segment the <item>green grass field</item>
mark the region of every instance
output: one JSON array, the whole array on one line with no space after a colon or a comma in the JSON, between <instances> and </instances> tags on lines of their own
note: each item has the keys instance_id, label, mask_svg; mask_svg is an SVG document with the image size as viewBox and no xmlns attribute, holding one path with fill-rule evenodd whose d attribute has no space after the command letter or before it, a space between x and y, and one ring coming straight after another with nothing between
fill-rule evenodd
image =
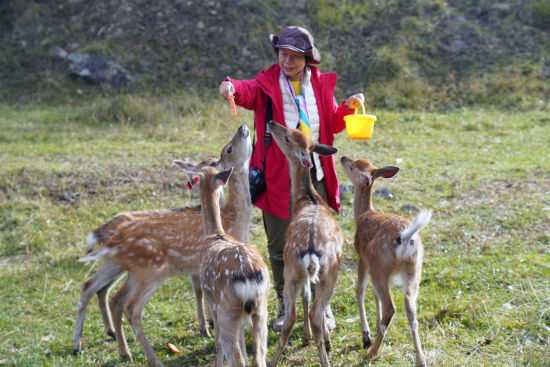
<instances>
[{"instance_id":1,"label":"green grass field","mask_svg":"<svg viewBox=\"0 0 550 367\"><path fill-rule=\"evenodd\" d=\"M240 124L252 122L252 114L240 108L236 119L222 100L208 103L195 96L159 97L118 96L93 98L88 104L69 103L57 107L38 105L14 106L0 105L0 364L8 366L115 366L146 365L145 356L127 324L125 330L136 363L122 363L115 344L105 333L96 301L91 301L84 326L82 355L73 356L71 339L82 282L97 270L98 264L76 262L86 251L85 238L89 232L118 212L146 209L172 208L199 201L185 190L178 169L171 164L174 159L195 160L216 155ZM388 187L394 191L394 198L375 197L375 208L411 217L415 214L404 206L434 209L432 221L422 233L425 249L423 276L418 301L419 331L429 366L550 366L550 121L548 111L509 112L483 109L444 112L369 110L379 118L371 141L350 141L344 131L335 142L340 155L368 158L379 166L391 164L403 168L393 180L378 180L376 188ZM354 226L350 195L342 198L343 214L337 217L345 236L344 259L332 303L338 325L331 335L334 348L328 356L333 366L414 366L414 349L398 286L393 291L397 311L377 360L366 364L355 297L356 261L353 246ZM149 340L166 366L210 366L214 364L214 340L199 336L190 279L183 277L169 279L154 296L144 311L144 326ZM318 366L316 347L301 347L301 312L280 366ZM255 208L252 226L252 241L268 259L259 210ZM369 287L366 296L367 317L372 328L375 324L374 301ZM279 335L270 329L268 358L272 358ZM270 292L270 320L276 313L275 293ZM165 347L168 342L175 344L182 353L174 355ZM341 183L348 183L339 165Z\"/></svg>"}]
</instances>

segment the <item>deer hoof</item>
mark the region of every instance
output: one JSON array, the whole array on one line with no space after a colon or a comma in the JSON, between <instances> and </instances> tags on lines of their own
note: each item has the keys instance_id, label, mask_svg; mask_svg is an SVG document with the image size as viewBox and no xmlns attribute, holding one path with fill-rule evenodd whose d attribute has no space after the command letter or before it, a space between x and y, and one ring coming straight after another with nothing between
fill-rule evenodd
<instances>
[{"instance_id":1,"label":"deer hoof","mask_svg":"<svg viewBox=\"0 0 550 367\"><path fill-rule=\"evenodd\" d=\"M108 330L110 331L107 331L108 336L109 336L114 340L116 341L116 336L114 331Z\"/></svg>"},{"instance_id":2,"label":"deer hoof","mask_svg":"<svg viewBox=\"0 0 550 367\"><path fill-rule=\"evenodd\" d=\"M363 333L363 348L367 349L371 346L372 342L369 333L367 332L368 333Z\"/></svg>"}]
</instances>

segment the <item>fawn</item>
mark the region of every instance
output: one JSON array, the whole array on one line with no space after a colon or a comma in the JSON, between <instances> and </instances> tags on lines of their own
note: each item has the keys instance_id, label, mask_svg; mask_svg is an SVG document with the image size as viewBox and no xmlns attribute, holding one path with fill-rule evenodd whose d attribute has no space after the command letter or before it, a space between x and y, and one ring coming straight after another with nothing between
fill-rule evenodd
<instances>
[{"instance_id":1,"label":"fawn","mask_svg":"<svg viewBox=\"0 0 550 367\"><path fill-rule=\"evenodd\" d=\"M267 302L269 287L269 271L256 247L239 241L224 232L221 221L217 187L225 184L232 170L218 172L212 167L203 167L199 173L187 172L187 176L195 181L198 177L204 233L200 269L200 279L206 299L210 306L214 319L216 351L216 367L223 367L224 356L230 366L245 366L246 348L244 343L243 324L244 320L250 317L252 321L252 334L254 345L253 367L264 366L267 347Z\"/></svg>"},{"instance_id":2,"label":"fawn","mask_svg":"<svg viewBox=\"0 0 550 367\"><path fill-rule=\"evenodd\" d=\"M286 244L284 250L284 283L285 320L275 355L268 365L272 367L276 366L296 321L296 302L298 291L303 291L304 324L304 343L311 337L310 323L321 362L321 367L329 366L327 352L331 347L329 334L324 311L330 301L338 275L341 260L343 239L341 230L331 212L328 205L315 190L311 181L310 172L312 165L311 154L315 152L321 155L328 156L336 153L337 149L333 147L314 143L299 130L288 128L271 121L268 125L274 140L286 156L289 164L291 187L291 220L286 235ZM315 296L310 312L309 309L310 282L316 284Z\"/></svg>"},{"instance_id":3,"label":"fawn","mask_svg":"<svg viewBox=\"0 0 550 367\"><path fill-rule=\"evenodd\" d=\"M73 340L73 353L78 354L81 350L81 339L84 319L87 306L92 296L96 293L103 321L107 334L115 339L115 334L107 301L108 295L113 285L123 277L124 269L115 262L105 259L97 273L91 278L84 282L82 287L81 296L77 309L77 318ZM194 211L192 208L182 208L169 211L157 210L152 210L122 213L116 215L94 230L87 236L87 253L91 253L96 245L103 246L111 237L117 233L119 227L127 226L127 223L139 220L152 220L156 217L171 216L175 221L184 212ZM198 275L192 275L191 277L197 305L199 325L199 330L203 336L211 336L206 326L202 304L202 291L200 287ZM191 170L198 170L205 165L217 166L221 160L212 158L206 158L194 166L186 162L186 167ZM223 190L220 196L220 206L224 204Z\"/></svg>"},{"instance_id":4,"label":"fawn","mask_svg":"<svg viewBox=\"0 0 550 367\"><path fill-rule=\"evenodd\" d=\"M87 261L103 258L104 262L96 275L84 283L78 308L77 322L73 338L75 354L80 350L82 328L86 306L93 294L100 292L106 297L107 290L120 274L127 270L128 276L125 282L111 300L109 306L105 311L107 315L110 308L116 339L119 345L119 352L125 358L132 360L121 326L121 314L123 309L131 324L141 330L141 314L147 301L168 275L186 273L192 275L198 310L200 328L209 335L205 324L202 303L202 291L198 279L202 238L201 207L187 207L169 211L141 212L118 226L113 234L98 251L80 260ZM235 166L235 172L228 184L228 201L224 208L224 224L236 238L248 240L252 210L248 185L248 162L251 150L250 132L244 124L239 129L231 141L224 147L218 165L223 166ZM142 332L138 338L151 364L161 365ZM178 165L187 169L192 166L176 160ZM138 284L140 276L146 284Z\"/></svg>"},{"instance_id":5,"label":"fawn","mask_svg":"<svg viewBox=\"0 0 550 367\"><path fill-rule=\"evenodd\" d=\"M356 226L354 246L359 257L356 294L360 315L364 348L371 346L370 330L365 316L364 295L368 272L372 282L377 311L377 335L367 356L369 360L377 355L380 347L395 311L395 307L390 292L390 281L393 276L399 276L403 287L405 308L414 341L417 365L424 366L425 360L420 341L416 316L416 302L421 276L423 253L423 246L419 233L431 220L431 211L427 210L422 211L410 222L401 216L376 212L372 204L372 193L374 182L378 177L390 178L398 174L399 168L392 166L377 168L365 159L353 160L345 156L340 159L344 170L355 188L354 203L354 215Z\"/></svg>"}]
</instances>

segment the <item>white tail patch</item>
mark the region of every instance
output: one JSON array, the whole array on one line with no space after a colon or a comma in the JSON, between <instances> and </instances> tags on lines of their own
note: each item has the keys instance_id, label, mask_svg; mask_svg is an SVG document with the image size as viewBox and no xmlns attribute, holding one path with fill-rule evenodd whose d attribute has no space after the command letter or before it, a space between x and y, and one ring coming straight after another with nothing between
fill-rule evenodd
<instances>
[{"instance_id":1,"label":"white tail patch","mask_svg":"<svg viewBox=\"0 0 550 367\"><path fill-rule=\"evenodd\" d=\"M98 241L97 236L96 238L95 232L91 232L87 237L87 253L88 253L92 252L95 245Z\"/></svg>"},{"instance_id":2,"label":"white tail patch","mask_svg":"<svg viewBox=\"0 0 550 367\"><path fill-rule=\"evenodd\" d=\"M249 301L257 299L261 295L263 295L266 289L266 283L263 279L260 281L245 279L247 280L241 281L243 280L238 280L234 282L234 289L238 297L244 301Z\"/></svg>"},{"instance_id":3,"label":"white tail patch","mask_svg":"<svg viewBox=\"0 0 550 367\"><path fill-rule=\"evenodd\" d=\"M99 259L110 253L111 249L106 247L104 247L102 248L96 252L84 257L79 259L78 261L81 262L85 262L94 261Z\"/></svg>"},{"instance_id":4,"label":"white tail patch","mask_svg":"<svg viewBox=\"0 0 550 367\"><path fill-rule=\"evenodd\" d=\"M303 256L302 261L305 269L312 284L317 284L319 281L320 258L314 253L307 253Z\"/></svg>"},{"instance_id":5,"label":"white tail patch","mask_svg":"<svg viewBox=\"0 0 550 367\"><path fill-rule=\"evenodd\" d=\"M397 249L397 253L399 258L404 259L408 258L414 254L415 248L414 244L409 244L410 240L415 238L420 231L431 221L432 210L423 210L414 218L407 228L400 233L401 245Z\"/></svg>"}]
</instances>

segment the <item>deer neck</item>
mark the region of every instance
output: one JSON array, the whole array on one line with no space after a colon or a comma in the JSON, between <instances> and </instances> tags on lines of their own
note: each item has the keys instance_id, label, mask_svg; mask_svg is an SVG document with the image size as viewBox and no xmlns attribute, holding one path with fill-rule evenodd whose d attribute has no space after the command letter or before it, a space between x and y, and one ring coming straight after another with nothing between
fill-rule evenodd
<instances>
[{"instance_id":1,"label":"deer neck","mask_svg":"<svg viewBox=\"0 0 550 367\"><path fill-rule=\"evenodd\" d=\"M231 229L230 234L242 242L249 243L249 230L252 214L252 205L250 197L248 173L248 169L243 167L235 168L227 184L227 189L228 191L226 203L224 207L224 214L229 218L231 218Z\"/></svg>"},{"instance_id":2,"label":"deer neck","mask_svg":"<svg viewBox=\"0 0 550 367\"><path fill-rule=\"evenodd\" d=\"M212 192L208 193L201 190L200 194L201 204L201 210L204 234L205 236L214 235L225 235L221 221L220 209L219 200L219 191L215 190Z\"/></svg>"},{"instance_id":3,"label":"deer neck","mask_svg":"<svg viewBox=\"0 0 550 367\"><path fill-rule=\"evenodd\" d=\"M354 196L354 217L359 219L359 216L365 212L370 211L374 211L372 203L372 194L373 184L368 187L362 186L356 188L356 192Z\"/></svg>"},{"instance_id":4,"label":"deer neck","mask_svg":"<svg viewBox=\"0 0 550 367\"><path fill-rule=\"evenodd\" d=\"M321 198L317 192L316 192L312 183L310 169L302 166L298 161L294 163L290 162L291 190L292 213L294 213L305 204L312 204L316 205L320 203Z\"/></svg>"}]
</instances>

